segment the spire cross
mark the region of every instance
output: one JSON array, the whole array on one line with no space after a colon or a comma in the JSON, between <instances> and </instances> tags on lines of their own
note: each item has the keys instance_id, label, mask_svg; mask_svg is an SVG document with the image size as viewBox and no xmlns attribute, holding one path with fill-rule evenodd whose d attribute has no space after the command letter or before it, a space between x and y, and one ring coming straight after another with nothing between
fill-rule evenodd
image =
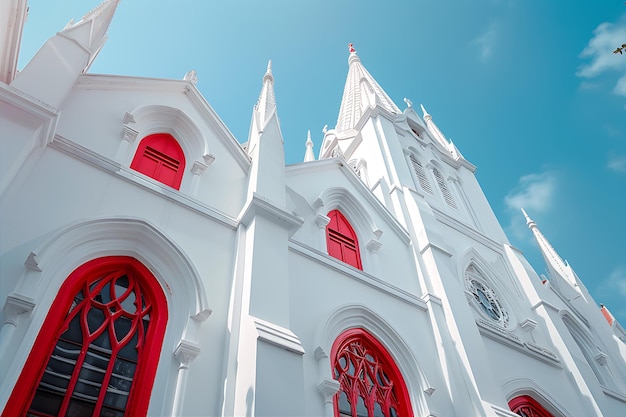
<instances>
[{"instance_id":1,"label":"spire cross","mask_svg":"<svg viewBox=\"0 0 626 417\"><path fill-rule=\"evenodd\" d=\"M354 48L352 43L350 43L348 44L349 52L352 53L356 53L356 50Z\"/></svg>"}]
</instances>

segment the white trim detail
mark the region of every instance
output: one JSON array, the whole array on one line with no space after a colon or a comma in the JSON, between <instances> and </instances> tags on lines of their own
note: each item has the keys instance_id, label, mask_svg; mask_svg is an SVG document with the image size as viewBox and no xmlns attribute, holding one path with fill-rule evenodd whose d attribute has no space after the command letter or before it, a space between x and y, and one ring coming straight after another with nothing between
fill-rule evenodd
<instances>
[{"instance_id":1,"label":"white trim detail","mask_svg":"<svg viewBox=\"0 0 626 417\"><path fill-rule=\"evenodd\" d=\"M298 337L290 330L275 324L256 317L252 317L254 323L258 334L259 339L298 354L304 354L305 351Z\"/></svg>"}]
</instances>

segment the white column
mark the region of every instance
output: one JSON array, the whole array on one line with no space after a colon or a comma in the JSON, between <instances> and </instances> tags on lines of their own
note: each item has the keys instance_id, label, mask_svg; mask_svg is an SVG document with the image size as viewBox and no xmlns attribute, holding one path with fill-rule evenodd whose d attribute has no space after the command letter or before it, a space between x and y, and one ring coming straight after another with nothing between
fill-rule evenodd
<instances>
[{"instance_id":1,"label":"white column","mask_svg":"<svg viewBox=\"0 0 626 417\"><path fill-rule=\"evenodd\" d=\"M180 363L178 373L176 384L176 388L172 410L172 416L177 417L182 415L182 412L184 396L188 375L189 365L197 356L201 352L199 345L193 342L182 339L179 343L174 352L174 355Z\"/></svg>"},{"instance_id":2,"label":"white column","mask_svg":"<svg viewBox=\"0 0 626 417\"><path fill-rule=\"evenodd\" d=\"M29 314L34 309L35 305L34 300L17 294L12 294L7 297L6 303L4 308L5 312L5 319L0 330L0 358L2 358L9 342L17 326L20 316Z\"/></svg>"}]
</instances>

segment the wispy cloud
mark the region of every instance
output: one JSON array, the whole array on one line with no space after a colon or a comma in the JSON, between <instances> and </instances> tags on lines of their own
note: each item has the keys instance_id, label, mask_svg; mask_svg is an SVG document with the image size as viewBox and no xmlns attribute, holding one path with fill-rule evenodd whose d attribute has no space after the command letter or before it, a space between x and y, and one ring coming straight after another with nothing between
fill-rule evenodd
<instances>
[{"instance_id":1,"label":"wispy cloud","mask_svg":"<svg viewBox=\"0 0 626 417\"><path fill-rule=\"evenodd\" d=\"M556 178L553 172L549 171L538 174L531 174L523 176L519 179L518 185L505 197L505 203L509 209L519 210L521 208L543 213L550 208L556 183Z\"/></svg>"},{"instance_id":2,"label":"wispy cloud","mask_svg":"<svg viewBox=\"0 0 626 417\"><path fill-rule=\"evenodd\" d=\"M498 23L491 23L485 32L484 32L473 40L472 43L478 47L480 54L481 59L484 61L490 58L495 44L498 37Z\"/></svg>"},{"instance_id":3,"label":"wispy cloud","mask_svg":"<svg viewBox=\"0 0 626 417\"><path fill-rule=\"evenodd\" d=\"M610 157L607 165L610 170L615 172L622 173L626 173L626 155L614 155Z\"/></svg>"},{"instance_id":4,"label":"wispy cloud","mask_svg":"<svg viewBox=\"0 0 626 417\"><path fill-rule=\"evenodd\" d=\"M510 216L510 222L507 230L518 239L523 240L532 239L532 235L528 232L520 212L520 208L524 208L531 216L535 217L548 212L552 205L557 184L557 176L555 172L551 171L546 171L541 173L525 175L520 178L517 185L506 196L504 200Z\"/></svg>"},{"instance_id":5,"label":"wispy cloud","mask_svg":"<svg viewBox=\"0 0 626 417\"><path fill-rule=\"evenodd\" d=\"M604 73L613 71L622 72L626 70L626 60L624 56L618 55L612 53L615 48L626 41L626 15L623 15L616 23L606 22L600 24L594 31L591 39L581 53L579 57L589 61L580 67L576 75L583 78L592 78ZM626 74L619 79L613 91L616 94L622 95L626 96Z\"/></svg>"}]
</instances>

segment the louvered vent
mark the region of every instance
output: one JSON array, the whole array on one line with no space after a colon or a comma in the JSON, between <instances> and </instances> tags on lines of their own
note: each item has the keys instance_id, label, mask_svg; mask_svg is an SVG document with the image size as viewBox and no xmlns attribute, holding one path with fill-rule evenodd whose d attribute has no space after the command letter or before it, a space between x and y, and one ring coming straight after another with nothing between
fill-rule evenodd
<instances>
[{"instance_id":1,"label":"louvered vent","mask_svg":"<svg viewBox=\"0 0 626 417\"><path fill-rule=\"evenodd\" d=\"M427 176L424 168L420 161L418 161L415 155L411 154L409 157L414 171L419 182L420 187L426 192L433 194L432 188Z\"/></svg>"},{"instance_id":2,"label":"louvered vent","mask_svg":"<svg viewBox=\"0 0 626 417\"><path fill-rule=\"evenodd\" d=\"M456 203L448 187L447 183L441 174L437 169L438 168L433 168L433 173L435 176L438 185L445 201L450 207L457 208Z\"/></svg>"}]
</instances>

